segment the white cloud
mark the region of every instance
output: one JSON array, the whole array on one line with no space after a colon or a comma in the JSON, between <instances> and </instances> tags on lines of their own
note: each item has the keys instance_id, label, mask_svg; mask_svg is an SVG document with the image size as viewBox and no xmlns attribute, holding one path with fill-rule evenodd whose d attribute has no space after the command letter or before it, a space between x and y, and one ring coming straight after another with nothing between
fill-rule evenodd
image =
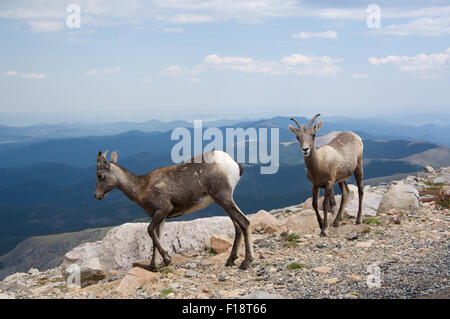
<instances>
[{"instance_id":1,"label":"white cloud","mask_svg":"<svg viewBox=\"0 0 450 319\"><path fill-rule=\"evenodd\" d=\"M225 57L221 57L216 54L210 54L204 58L200 64L190 68L178 66L170 66L163 70L160 74L174 76L192 76L211 69L216 70L229 70L244 73L260 73L272 75L306 75L329 76L336 76L341 70L340 64L342 59L331 58L327 56L318 57L314 56L307 56L299 54L294 54L284 57L280 60L276 61L266 61L256 60L249 57L239 57L235 56Z\"/></svg>"},{"instance_id":2,"label":"white cloud","mask_svg":"<svg viewBox=\"0 0 450 319\"><path fill-rule=\"evenodd\" d=\"M4 75L9 76L13 76L21 78L30 79L43 79L47 76L45 74L37 73L22 73L15 71L8 71L4 73Z\"/></svg>"},{"instance_id":3,"label":"white cloud","mask_svg":"<svg viewBox=\"0 0 450 319\"><path fill-rule=\"evenodd\" d=\"M165 28L161 31L166 32L172 32L179 33L184 32L184 29L182 28Z\"/></svg>"},{"instance_id":4,"label":"white cloud","mask_svg":"<svg viewBox=\"0 0 450 319\"><path fill-rule=\"evenodd\" d=\"M216 19L208 15L192 14L176 14L178 15L160 16L155 17L158 21L162 21L175 24L190 24L205 23L212 22Z\"/></svg>"},{"instance_id":5,"label":"white cloud","mask_svg":"<svg viewBox=\"0 0 450 319\"><path fill-rule=\"evenodd\" d=\"M413 20L405 24L391 24L384 28L377 29L373 32L389 35L404 36L416 35L423 36L433 36L433 37L450 34L450 16L446 17L440 18L427 17Z\"/></svg>"},{"instance_id":6,"label":"white cloud","mask_svg":"<svg viewBox=\"0 0 450 319\"><path fill-rule=\"evenodd\" d=\"M191 77L190 79L189 77L189 82L192 83L196 83L200 81L200 79L195 77Z\"/></svg>"},{"instance_id":7,"label":"white cloud","mask_svg":"<svg viewBox=\"0 0 450 319\"><path fill-rule=\"evenodd\" d=\"M327 31L323 32L315 32L317 33L311 32L304 32L296 33L292 34L292 38L297 39L302 39L321 38L325 38L334 39L338 37L338 34L334 31Z\"/></svg>"},{"instance_id":8,"label":"white cloud","mask_svg":"<svg viewBox=\"0 0 450 319\"><path fill-rule=\"evenodd\" d=\"M368 74L352 74L351 77L357 79L368 78Z\"/></svg>"},{"instance_id":9,"label":"white cloud","mask_svg":"<svg viewBox=\"0 0 450 319\"><path fill-rule=\"evenodd\" d=\"M63 20L33 20L27 22L28 26L29 26L31 31L37 33L42 33L59 31L64 29L65 27Z\"/></svg>"},{"instance_id":10,"label":"white cloud","mask_svg":"<svg viewBox=\"0 0 450 319\"><path fill-rule=\"evenodd\" d=\"M133 0L126 1L120 0L77 0L76 2L81 8L81 21L82 27L91 27L142 24L149 21L159 21L171 24L207 23L236 21L242 23L252 23L277 18L298 18L309 17L344 21L349 20L358 20L362 22L367 19L366 6L355 2L345 6L329 1L330 8L327 4L319 4L315 1L275 0ZM381 1L380 5L382 9L381 16L383 27L375 32L383 34L384 30L392 34L403 35L417 34L423 35L448 34L448 17L450 17L450 5L426 7L417 3L410 3L405 7L393 7L392 2ZM49 0L15 0L15 1L0 1L0 18L22 21L32 32L48 32L65 30L65 21L69 13L66 12L67 6L74 2L70 0L53 1ZM392 24L391 19L412 19L403 24Z\"/></svg>"},{"instance_id":11,"label":"white cloud","mask_svg":"<svg viewBox=\"0 0 450 319\"><path fill-rule=\"evenodd\" d=\"M163 71L160 72L160 75L173 76L192 76L199 73L200 72L199 67L190 68L182 67L177 65L173 65L173 66L166 67Z\"/></svg>"},{"instance_id":12,"label":"white cloud","mask_svg":"<svg viewBox=\"0 0 450 319\"><path fill-rule=\"evenodd\" d=\"M447 50L441 53L427 54L422 53L414 56L389 56L382 58L371 57L368 59L371 64L377 66L388 64L393 65L403 72L416 75L427 78L432 77L436 77L449 74L450 72L450 47Z\"/></svg>"},{"instance_id":13,"label":"white cloud","mask_svg":"<svg viewBox=\"0 0 450 319\"><path fill-rule=\"evenodd\" d=\"M85 72L86 75L94 75L109 74L119 72L122 70L120 67L117 66L113 68L108 68L101 70L93 69Z\"/></svg>"}]
</instances>

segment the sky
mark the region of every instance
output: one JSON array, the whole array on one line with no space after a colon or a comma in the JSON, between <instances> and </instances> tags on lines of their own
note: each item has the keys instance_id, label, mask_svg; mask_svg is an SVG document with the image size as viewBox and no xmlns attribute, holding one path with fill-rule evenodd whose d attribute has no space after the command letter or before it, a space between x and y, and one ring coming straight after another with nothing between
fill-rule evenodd
<instances>
[{"instance_id":1,"label":"sky","mask_svg":"<svg viewBox=\"0 0 450 319\"><path fill-rule=\"evenodd\" d=\"M153 118L167 121L176 119L193 120L264 118L274 116L310 116L317 113L329 116L372 117L394 114L450 113L450 5L448 1L378 1L210 0L203 1L195 0L1 0L0 5L0 124L15 122L74 122L143 121Z\"/></svg>"}]
</instances>

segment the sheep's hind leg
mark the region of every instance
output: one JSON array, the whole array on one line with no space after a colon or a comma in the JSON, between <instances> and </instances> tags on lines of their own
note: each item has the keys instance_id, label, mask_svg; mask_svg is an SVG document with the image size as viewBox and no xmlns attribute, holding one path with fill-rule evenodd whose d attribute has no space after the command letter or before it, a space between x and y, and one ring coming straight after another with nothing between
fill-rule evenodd
<instances>
[{"instance_id":1,"label":"sheep's hind leg","mask_svg":"<svg viewBox=\"0 0 450 319\"><path fill-rule=\"evenodd\" d=\"M222 207L227 214L232 220L232 221L237 223L241 230L244 236L245 246L245 257L239 268L244 270L248 268L251 263L254 259L251 238L250 222L247 218L237 206L233 200L231 191L223 191L216 194L211 195L217 204ZM234 257L233 255L230 255L230 259Z\"/></svg>"},{"instance_id":2,"label":"sheep's hind leg","mask_svg":"<svg viewBox=\"0 0 450 319\"><path fill-rule=\"evenodd\" d=\"M242 231L239 225L236 221L232 220L235 228L235 237L234 242L231 253L229 257L226 262L225 266L230 266L234 265L234 261L238 258L239 254L239 250L242 237Z\"/></svg>"},{"instance_id":3,"label":"sheep's hind leg","mask_svg":"<svg viewBox=\"0 0 450 319\"><path fill-rule=\"evenodd\" d=\"M348 196L349 192L347 184L345 181L339 183L339 186L341 190L341 201L338 213L337 214L333 223L333 227L337 227L339 226L339 222L342 221L343 210L344 210L348 200Z\"/></svg>"},{"instance_id":4,"label":"sheep's hind leg","mask_svg":"<svg viewBox=\"0 0 450 319\"><path fill-rule=\"evenodd\" d=\"M157 271L156 263L156 259L158 255L158 250L156 246L156 242L152 240L153 242L153 252L151 261L149 266L149 270L153 271ZM155 231L158 238L160 237L160 235L164 222L163 220L156 228Z\"/></svg>"},{"instance_id":5,"label":"sheep's hind leg","mask_svg":"<svg viewBox=\"0 0 450 319\"><path fill-rule=\"evenodd\" d=\"M160 210L156 211L152 218L152 220L148 228L148 232L153 242L153 255L155 255L155 245L163 259L165 266L167 266L171 263L171 259L169 255L165 249L163 248L155 231L156 228L163 222L167 215L168 214Z\"/></svg>"},{"instance_id":6,"label":"sheep's hind leg","mask_svg":"<svg viewBox=\"0 0 450 319\"><path fill-rule=\"evenodd\" d=\"M357 212L356 224L361 224L362 214L362 206L364 193L363 178L363 172L362 159L360 159L358 163L358 166L355 171L354 174L358 189L359 201L358 214Z\"/></svg>"}]
</instances>

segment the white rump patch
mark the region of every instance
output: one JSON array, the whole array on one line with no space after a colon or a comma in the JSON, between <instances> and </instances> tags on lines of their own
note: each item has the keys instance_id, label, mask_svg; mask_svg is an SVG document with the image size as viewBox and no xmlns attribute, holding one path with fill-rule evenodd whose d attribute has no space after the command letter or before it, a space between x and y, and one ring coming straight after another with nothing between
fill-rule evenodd
<instances>
[{"instance_id":1,"label":"white rump patch","mask_svg":"<svg viewBox=\"0 0 450 319\"><path fill-rule=\"evenodd\" d=\"M214 151L208 154L212 157L212 162L217 164L227 178L230 185L233 190L236 186L240 178L240 171L238 163L231 158L226 152L220 151Z\"/></svg>"}]
</instances>

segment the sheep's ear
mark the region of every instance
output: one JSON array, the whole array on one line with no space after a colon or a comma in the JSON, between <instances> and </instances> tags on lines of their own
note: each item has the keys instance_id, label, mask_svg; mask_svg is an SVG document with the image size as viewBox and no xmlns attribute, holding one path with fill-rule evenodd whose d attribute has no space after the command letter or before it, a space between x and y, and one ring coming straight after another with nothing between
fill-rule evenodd
<instances>
[{"instance_id":1,"label":"sheep's ear","mask_svg":"<svg viewBox=\"0 0 450 319\"><path fill-rule=\"evenodd\" d=\"M320 119L315 125L314 128L316 133L321 127L322 127L323 123L322 119L321 121Z\"/></svg>"},{"instance_id":2,"label":"sheep's ear","mask_svg":"<svg viewBox=\"0 0 450 319\"><path fill-rule=\"evenodd\" d=\"M100 161L101 159L101 155L102 155L101 151L98 152L97 161Z\"/></svg>"},{"instance_id":3,"label":"sheep's ear","mask_svg":"<svg viewBox=\"0 0 450 319\"><path fill-rule=\"evenodd\" d=\"M288 128L291 133L296 134L297 133L295 128L291 125L289 125Z\"/></svg>"},{"instance_id":4,"label":"sheep's ear","mask_svg":"<svg viewBox=\"0 0 450 319\"><path fill-rule=\"evenodd\" d=\"M118 156L117 152L112 152L110 156L110 163L117 163L118 157Z\"/></svg>"}]
</instances>

